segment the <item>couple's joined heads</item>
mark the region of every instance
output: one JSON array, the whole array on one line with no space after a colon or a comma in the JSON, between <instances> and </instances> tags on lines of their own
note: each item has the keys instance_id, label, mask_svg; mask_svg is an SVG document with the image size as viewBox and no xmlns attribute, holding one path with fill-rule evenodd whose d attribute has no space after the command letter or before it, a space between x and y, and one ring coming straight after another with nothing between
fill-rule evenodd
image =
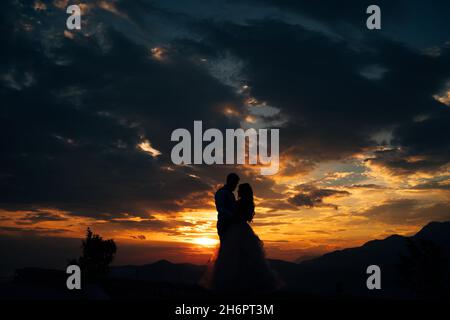
<instances>
[{"instance_id":1,"label":"couple's joined heads","mask_svg":"<svg viewBox=\"0 0 450 320\"><path fill-rule=\"evenodd\" d=\"M238 192L238 197L241 198L253 198L253 192L251 187L248 183L244 183L239 185ZM227 175L226 186L232 191L234 191L238 185L240 180L239 176L235 173L231 173Z\"/></svg>"}]
</instances>

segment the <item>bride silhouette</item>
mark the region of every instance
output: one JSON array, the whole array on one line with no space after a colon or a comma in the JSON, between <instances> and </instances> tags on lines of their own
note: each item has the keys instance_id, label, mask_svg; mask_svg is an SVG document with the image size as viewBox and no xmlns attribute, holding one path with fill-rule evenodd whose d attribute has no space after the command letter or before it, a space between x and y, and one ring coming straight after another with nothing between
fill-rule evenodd
<instances>
[{"instance_id":1,"label":"bride silhouette","mask_svg":"<svg viewBox=\"0 0 450 320\"><path fill-rule=\"evenodd\" d=\"M255 214L255 207L253 197L253 191L251 187L248 183L239 184L238 193L238 199L235 204L233 214L225 233L221 235L221 241L219 249L209 262L207 271L202 281L203 285L210 289L220 292L261 293L273 291L279 287L280 283L275 274L271 269L265 257L263 243L255 233L250 225Z\"/></svg>"}]
</instances>

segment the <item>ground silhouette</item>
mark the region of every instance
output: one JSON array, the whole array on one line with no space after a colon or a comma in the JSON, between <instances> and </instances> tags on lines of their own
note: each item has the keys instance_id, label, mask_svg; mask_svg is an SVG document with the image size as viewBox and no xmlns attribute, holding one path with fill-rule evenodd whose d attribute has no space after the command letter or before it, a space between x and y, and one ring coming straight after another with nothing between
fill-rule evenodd
<instances>
[{"instance_id":1,"label":"ground silhouette","mask_svg":"<svg viewBox=\"0 0 450 320\"><path fill-rule=\"evenodd\" d=\"M359 247L335 251L322 256L298 263L269 259L270 265L282 278L287 285L281 292L277 293L277 297L299 297L316 299L326 297L336 297L348 299L374 298L391 299L424 299L449 298L449 281L450 267L448 261L450 254L450 222L432 222L425 226L416 235L409 237L393 235L381 240L372 240ZM83 243L83 253L79 260L92 275L103 277L102 281L97 282L97 289L101 289L105 296L112 299L139 299L196 297L205 298L212 296L210 292L200 287L198 283L206 266L185 263L177 264L165 260L141 266L109 266L117 249L113 240L105 240L89 231ZM17 270L14 282L0 286L0 298L44 297L57 298L90 298L90 294L69 292L62 284L66 276L64 271L29 268ZM366 286L366 267L373 264L379 265L382 273L382 290L368 290Z\"/></svg>"}]
</instances>

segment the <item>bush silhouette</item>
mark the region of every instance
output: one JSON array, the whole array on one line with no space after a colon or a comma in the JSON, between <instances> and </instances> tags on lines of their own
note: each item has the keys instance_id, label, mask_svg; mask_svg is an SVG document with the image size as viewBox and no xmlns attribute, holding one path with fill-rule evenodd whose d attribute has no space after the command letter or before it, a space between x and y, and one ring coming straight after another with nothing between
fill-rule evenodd
<instances>
[{"instance_id":1,"label":"bush silhouette","mask_svg":"<svg viewBox=\"0 0 450 320\"><path fill-rule=\"evenodd\" d=\"M440 298L448 296L449 282L449 268L448 259L442 249L432 242L427 240L416 240L408 239L408 246L409 256L401 255L400 271L403 285L413 290L418 297L423 298Z\"/></svg>"},{"instance_id":2,"label":"bush silhouette","mask_svg":"<svg viewBox=\"0 0 450 320\"><path fill-rule=\"evenodd\" d=\"M113 239L105 240L99 235L93 233L88 227L85 240L82 243L82 255L79 259L78 263L83 272L88 280L98 280L104 277L107 273L109 269L109 266L113 260L117 249L116 245Z\"/></svg>"}]
</instances>

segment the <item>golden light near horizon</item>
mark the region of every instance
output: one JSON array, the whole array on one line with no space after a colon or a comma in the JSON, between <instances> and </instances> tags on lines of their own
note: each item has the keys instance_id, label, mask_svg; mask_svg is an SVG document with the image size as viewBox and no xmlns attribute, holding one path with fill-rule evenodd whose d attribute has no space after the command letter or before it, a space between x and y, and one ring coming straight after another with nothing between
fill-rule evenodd
<instances>
[{"instance_id":1,"label":"golden light near horizon","mask_svg":"<svg viewBox=\"0 0 450 320\"><path fill-rule=\"evenodd\" d=\"M205 237L201 237L193 240L192 242L199 245L207 247L213 247L217 245L219 243L217 239L214 239Z\"/></svg>"}]
</instances>

